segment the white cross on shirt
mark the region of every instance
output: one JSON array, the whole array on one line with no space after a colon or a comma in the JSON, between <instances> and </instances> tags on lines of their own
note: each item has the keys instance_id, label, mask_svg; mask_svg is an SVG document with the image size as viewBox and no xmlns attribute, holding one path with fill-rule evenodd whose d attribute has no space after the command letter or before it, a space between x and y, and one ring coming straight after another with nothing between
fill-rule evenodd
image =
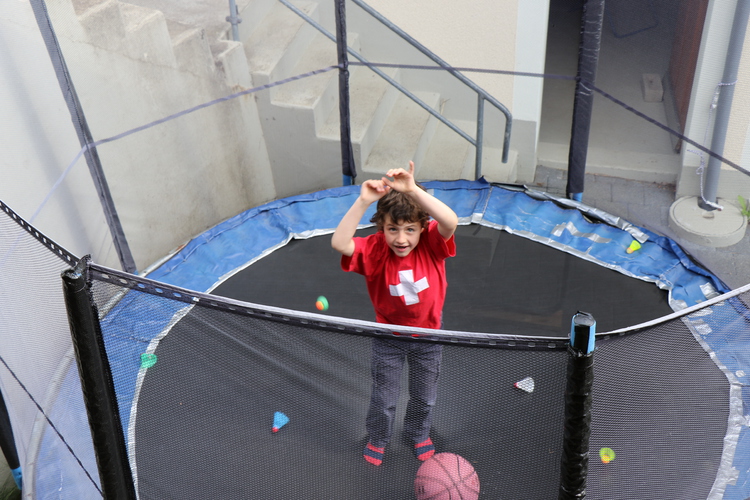
<instances>
[{"instance_id":1,"label":"white cross on shirt","mask_svg":"<svg viewBox=\"0 0 750 500\"><path fill-rule=\"evenodd\" d=\"M403 296L405 301L406 305L412 305L420 302L418 293L430 287L429 286L426 276L416 282L414 280L413 270L406 270L404 271L399 271L398 275L401 282L396 285L389 285L390 293L393 296Z\"/></svg>"}]
</instances>

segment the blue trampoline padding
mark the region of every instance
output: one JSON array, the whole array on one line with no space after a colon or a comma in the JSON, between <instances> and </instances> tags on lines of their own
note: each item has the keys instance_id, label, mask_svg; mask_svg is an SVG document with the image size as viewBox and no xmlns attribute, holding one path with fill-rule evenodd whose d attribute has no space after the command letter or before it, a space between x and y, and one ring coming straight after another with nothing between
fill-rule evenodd
<instances>
[{"instance_id":1,"label":"blue trampoline padding","mask_svg":"<svg viewBox=\"0 0 750 500\"><path fill-rule=\"evenodd\" d=\"M745 500L750 497L750 430L746 424L748 409L745 402L750 400L750 325L750 311L747 304L736 296L712 305L709 310L701 310L705 313L687 316L687 321L696 336L706 343L728 373L728 377L733 386L733 392L740 400L729 403L735 406L730 413L726 443L733 432L737 432L737 445L731 465L738 475L734 485L728 484L722 498L726 500Z\"/></svg>"},{"instance_id":2,"label":"blue trampoline padding","mask_svg":"<svg viewBox=\"0 0 750 500\"><path fill-rule=\"evenodd\" d=\"M76 362L71 362L65 374L53 405L46 416L64 436L64 441L51 426L46 426L36 461L36 474L25 476L35 481L33 499L38 500L48 500L101 498L101 487L90 429L84 402L78 370Z\"/></svg>"},{"instance_id":3,"label":"blue trampoline padding","mask_svg":"<svg viewBox=\"0 0 750 500\"><path fill-rule=\"evenodd\" d=\"M736 484L727 486L724 494L723 500L747 500L750 496L750 433L745 425L740 434L734 459L732 464L734 468L740 471Z\"/></svg>"},{"instance_id":4,"label":"blue trampoline padding","mask_svg":"<svg viewBox=\"0 0 750 500\"><path fill-rule=\"evenodd\" d=\"M606 224L590 222L576 209L563 208L553 201L536 199L524 193L522 189L508 189L480 181L426 182L425 187L454 210L463 223L472 222L495 227L547 244L632 276L657 283L670 291L671 298L692 306L706 299L702 289L708 282L720 291L728 291L720 280L695 264L671 240L642 229L649 237L640 250L628 255L626 250L634 238L627 231ZM303 238L332 232L359 194L360 186L345 186L275 201L246 211L219 224L193 239L164 263L149 274L150 279L201 292L210 291L224 278L293 238ZM156 336L163 332L176 313L187 305L179 302L149 300L141 294L131 292L125 295L102 321L108 353L118 353L118 359L111 359L114 382L120 398L118 403L126 436L140 365L140 356ZM367 226L374 210L373 205L360 223Z\"/></svg>"},{"instance_id":5,"label":"blue trampoline padding","mask_svg":"<svg viewBox=\"0 0 750 500\"><path fill-rule=\"evenodd\" d=\"M706 299L700 287L709 281L718 291L729 291L717 278L693 263L672 241L644 230L650 240L638 251L628 255L625 251L633 239L628 232L611 226L587 221L579 211L563 208L551 201L540 201L520 191L502 188L480 181L427 182L425 186L455 211L460 220L494 224L519 235L544 240L564 250L573 250L587 255L597 262L640 278L659 283L670 290L675 300L684 300L688 306ZM220 278L287 242L293 237L304 237L332 232L358 195L360 186L346 186L279 200L248 210L217 225L195 238L166 262L149 274L152 279L199 291L211 290ZM553 229L570 222L579 232L599 235L615 244L597 244L589 238L576 236L568 229L558 236L552 235ZM367 225L373 212L372 206L360 222Z\"/></svg>"}]
</instances>

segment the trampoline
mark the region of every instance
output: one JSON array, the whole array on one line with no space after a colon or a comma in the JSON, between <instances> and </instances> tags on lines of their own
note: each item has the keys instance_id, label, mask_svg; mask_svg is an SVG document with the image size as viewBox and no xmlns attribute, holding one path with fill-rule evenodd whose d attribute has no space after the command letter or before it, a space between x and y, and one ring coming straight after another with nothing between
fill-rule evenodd
<instances>
[{"instance_id":1,"label":"trampoline","mask_svg":"<svg viewBox=\"0 0 750 500\"><path fill-rule=\"evenodd\" d=\"M731 292L669 240L584 205L520 186L492 185L480 180L426 183L459 214L458 256L449 260L445 332L376 325L361 277L341 272L329 236L360 188L346 187L282 199L248 210L206 231L140 277L76 258L24 221L1 201L3 264L3 394L7 396L24 476L24 496L37 499L127 498L152 499L411 499L417 463L397 428L380 469L363 462L371 339L401 334L402 341L442 343L445 355L432 437L439 451L459 453L479 472L482 499L555 498L559 492L570 322L577 310L594 314L598 332L587 482L587 498L747 500L750 496L750 445L748 435L750 285ZM237 44L204 37L204 30L183 30L145 7L123 6L122 24L101 37L94 3L47 12L42 1L30 2L42 37L30 45L31 9L10 23L23 50L40 50L43 39L80 141L67 145L71 131L58 119L61 106L37 106L53 97L48 85L26 85L16 111L22 124L43 116L56 140L17 140L9 151L38 182L18 184L51 189L31 219L50 201L45 223L80 248L116 251L123 270L136 271L125 233L143 261L221 218L280 193L296 193L353 179L357 157L392 141L376 129L409 135L421 129L402 119L392 128L391 110L404 110L398 90L416 96L430 116L414 153L425 177L464 177L473 154L475 176L513 172L491 164L504 122L503 161L509 157L512 127L518 166L532 167L547 127L572 131L566 193L580 200L588 140L616 123L617 141L591 142L591 157L625 158L624 168L665 160L650 138L666 132L744 173L743 168L657 120L664 105L630 98L610 83L626 82L622 55L668 53L680 12L646 32L650 40L612 50L615 73L603 66L603 89L585 79L596 72L599 51L592 7L569 34L585 33L577 72L544 62L560 45L538 15L525 34L518 31L518 52L531 56L521 68L457 68L448 66L399 29L394 31L430 59L395 44L359 12L336 22L342 33L356 34L348 52L344 36L335 36L340 56L362 49L360 60L322 68L315 28L331 28L332 4L295 6L282 1L314 27L293 28L280 18L256 16L241 36L248 55L291 49L260 75ZM335 105L333 85L314 98L323 74L338 69L342 88L350 66L354 104L374 87L358 78L376 72L397 88L385 90L364 139L352 145L349 112L341 113L342 172L336 166L334 141L317 142L321 121ZM514 119L504 105L461 75L478 71L491 76L494 90L527 109ZM690 94L688 131L713 112ZM75 173L62 182L84 156L92 172L96 194ZM572 126L559 120L573 81L577 84ZM283 94L319 103L298 113L277 98ZM96 155L116 182L132 171L139 187L114 182L110 194ZM58 277L65 268L64 285L82 301L68 312ZM508 23L521 26L539 6L525 4ZM277 434L270 429L276 412L284 412L290 420ZM174 209L168 217L150 217L166 200ZM322 314L313 307L318 296L325 295L331 307ZM599 450L611 448L617 456L607 464L598 460ZM111 238L105 232L93 199L100 199ZM530 393L513 386L530 376L536 384ZM679 40L699 42L706 37L696 28ZM370 99L354 108L356 130ZM719 6L706 17L719 22L729 7ZM341 111L352 108L347 91L338 98ZM693 163L681 157L673 172L684 172ZM706 60L721 60L725 49L715 48ZM278 10L262 1L253 14ZM121 86L110 87L109 73L121 75ZM594 103L599 117L577 112ZM612 27L616 38L639 32ZM406 398L402 396L396 421L401 426ZM554 15L549 28L565 24L564 16ZM91 336L70 342L71 329ZM28 74L35 82L49 67ZM147 84L129 85L139 74ZM644 128L642 118L662 130ZM699 60L704 75L714 70ZM706 35L719 25L706 22Z\"/></svg>"},{"instance_id":2,"label":"trampoline","mask_svg":"<svg viewBox=\"0 0 750 500\"><path fill-rule=\"evenodd\" d=\"M382 467L372 468L360 458L366 439L364 422L369 392L369 345L371 336L392 335L393 330L371 322L373 314L360 277L340 270L328 236L358 193L358 187L346 187L277 201L236 216L201 235L142 278L92 265L93 288L138 498L312 498L413 499L413 479L419 464L395 431ZM723 283L695 264L669 240L593 211L580 204L514 186L493 186L482 181L426 182L427 187L456 211L463 225L457 233L458 256L450 260L444 333L399 327L401 333L420 333L414 342L442 342L445 347L433 435L438 450L458 453L472 462L481 480L481 498L552 498L559 488L567 340L571 317L578 309L593 313L600 332L648 321L716 296ZM621 333L601 334L597 345L588 498L719 498L737 477L733 463L743 426L736 419L743 414L731 360L706 333L715 318L735 331L748 320L745 303L726 300L685 320L678 318ZM275 435L269 430L276 410L289 415L290 422ZM595 460L601 447L616 449L617 459L608 465ZM326 295L332 307L324 314L313 313L317 296ZM536 388L528 394L512 384L530 375ZM637 253L625 251L635 238L643 242ZM403 416L404 396L397 415Z\"/></svg>"}]
</instances>

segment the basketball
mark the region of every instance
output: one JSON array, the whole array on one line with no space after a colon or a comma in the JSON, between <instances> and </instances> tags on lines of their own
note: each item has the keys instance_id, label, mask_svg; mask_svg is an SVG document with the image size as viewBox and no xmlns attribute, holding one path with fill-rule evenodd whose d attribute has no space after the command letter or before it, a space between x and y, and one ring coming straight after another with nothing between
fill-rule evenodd
<instances>
[{"instance_id":1,"label":"basketball","mask_svg":"<svg viewBox=\"0 0 750 500\"><path fill-rule=\"evenodd\" d=\"M417 500L478 500L480 488L478 475L469 461L456 454L443 452L435 454L421 465L417 472L414 485Z\"/></svg>"}]
</instances>

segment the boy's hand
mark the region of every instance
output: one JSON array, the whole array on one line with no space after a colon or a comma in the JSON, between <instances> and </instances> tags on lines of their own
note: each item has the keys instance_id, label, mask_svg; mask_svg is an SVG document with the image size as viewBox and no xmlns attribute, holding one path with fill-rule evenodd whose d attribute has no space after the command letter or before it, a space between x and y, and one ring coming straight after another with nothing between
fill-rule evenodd
<instances>
[{"instance_id":1,"label":"boy's hand","mask_svg":"<svg viewBox=\"0 0 750 500\"><path fill-rule=\"evenodd\" d=\"M333 234L331 241L332 248L346 256L352 256L356 247L355 243L353 239L359 223L370 205L380 199L388 193L391 188L384 184L382 180L365 180L360 187L360 193L356 201L352 205L339 223Z\"/></svg>"},{"instance_id":2,"label":"boy's hand","mask_svg":"<svg viewBox=\"0 0 750 500\"><path fill-rule=\"evenodd\" d=\"M392 169L386 172L386 176L381 179L384 185L403 193L408 193L418 188L414 178L414 165L413 161L409 161L409 170L408 172L402 168ZM392 180L388 179L388 177L394 178Z\"/></svg>"},{"instance_id":3,"label":"boy's hand","mask_svg":"<svg viewBox=\"0 0 750 500\"><path fill-rule=\"evenodd\" d=\"M382 180L367 180L362 183L360 191L360 198L368 205L377 201L384 196L391 189L384 184Z\"/></svg>"}]
</instances>

